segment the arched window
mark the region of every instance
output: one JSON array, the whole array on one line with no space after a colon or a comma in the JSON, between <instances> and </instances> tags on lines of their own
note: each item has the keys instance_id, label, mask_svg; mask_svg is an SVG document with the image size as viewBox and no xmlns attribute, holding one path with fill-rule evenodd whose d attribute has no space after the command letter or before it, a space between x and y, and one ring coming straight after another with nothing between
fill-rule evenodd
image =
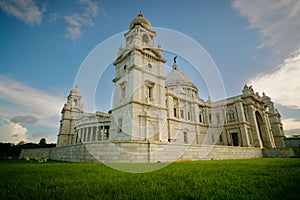
<instances>
[{"instance_id":1,"label":"arched window","mask_svg":"<svg viewBox=\"0 0 300 200\"><path fill-rule=\"evenodd\" d=\"M77 106L77 99L73 99L72 106L75 107Z\"/></svg>"},{"instance_id":2,"label":"arched window","mask_svg":"<svg viewBox=\"0 0 300 200\"><path fill-rule=\"evenodd\" d=\"M233 111L229 111L227 114L227 118L228 122L234 122L235 120L235 115Z\"/></svg>"},{"instance_id":3,"label":"arched window","mask_svg":"<svg viewBox=\"0 0 300 200\"><path fill-rule=\"evenodd\" d=\"M146 34L144 34L142 38L142 40L144 43L148 43L149 41L149 36Z\"/></svg>"}]
</instances>

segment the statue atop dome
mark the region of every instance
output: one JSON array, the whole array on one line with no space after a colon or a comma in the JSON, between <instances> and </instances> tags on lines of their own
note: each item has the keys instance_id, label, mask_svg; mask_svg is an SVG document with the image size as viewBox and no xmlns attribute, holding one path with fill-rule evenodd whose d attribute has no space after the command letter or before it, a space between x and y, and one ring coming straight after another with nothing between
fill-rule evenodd
<instances>
[{"instance_id":1,"label":"statue atop dome","mask_svg":"<svg viewBox=\"0 0 300 200\"><path fill-rule=\"evenodd\" d=\"M174 64L176 64L176 62L177 56L176 56L172 59L174 59Z\"/></svg>"}]
</instances>

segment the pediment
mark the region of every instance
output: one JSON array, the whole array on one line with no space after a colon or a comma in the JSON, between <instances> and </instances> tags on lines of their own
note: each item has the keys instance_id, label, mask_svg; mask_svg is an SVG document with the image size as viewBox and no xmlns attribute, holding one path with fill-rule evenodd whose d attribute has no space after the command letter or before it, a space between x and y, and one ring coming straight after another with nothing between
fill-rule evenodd
<instances>
[{"instance_id":1,"label":"pediment","mask_svg":"<svg viewBox=\"0 0 300 200\"><path fill-rule=\"evenodd\" d=\"M150 55L151 56L155 57L159 59L164 59L160 52L158 50L151 48L143 48L143 52Z\"/></svg>"}]
</instances>

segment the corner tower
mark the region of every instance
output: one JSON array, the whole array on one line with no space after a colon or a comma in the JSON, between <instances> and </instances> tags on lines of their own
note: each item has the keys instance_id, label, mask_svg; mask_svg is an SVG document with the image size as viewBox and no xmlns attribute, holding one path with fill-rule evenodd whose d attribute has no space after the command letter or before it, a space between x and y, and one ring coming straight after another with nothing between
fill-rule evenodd
<instances>
[{"instance_id":1,"label":"corner tower","mask_svg":"<svg viewBox=\"0 0 300 200\"><path fill-rule=\"evenodd\" d=\"M115 66L114 91L111 126L111 140L137 140L160 141L167 141L166 116L167 118L166 107L165 86L164 65L166 61L163 57L161 46L155 47L155 41L156 33L152 28L151 24L140 11L138 16L130 22L129 31L124 34L126 44L124 48L120 48L117 58L114 63Z\"/></svg>"},{"instance_id":2,"label":"corner tower","mask_svg":"<svg viewBox=\"0 0 300 200\"><path fill-rule=\"evenodd\" d=\"M78 87L76 85L70 92L67 98L67 102L64 106L61 112L60 128L59 131L57 145L58 147L65 146L71 143L74 136L74 120L75 120L81 117L83 112L83 106L81 100L82 98L81 93Z\"/></svg>"}]
</instances>

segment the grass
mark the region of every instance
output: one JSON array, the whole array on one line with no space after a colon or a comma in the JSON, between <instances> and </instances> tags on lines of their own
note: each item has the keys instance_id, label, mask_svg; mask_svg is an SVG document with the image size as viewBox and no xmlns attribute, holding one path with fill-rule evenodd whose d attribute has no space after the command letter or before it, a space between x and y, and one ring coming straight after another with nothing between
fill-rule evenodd
<instances>
[{"instance_id":1,"label":"grass","mask_svg":"<svg viewBox=\"0 0 300 200\"><path fill-rule=\"evenodd\" d=\"M300 159L265 159L233 160L211 161L177 162L172 164L160 170L152 172L138 174L122 172L112 169L102 164L90 163L76 163L56 162L52 161L45 163L29 162L21 160L0 160L0 199L299 199L300 193Z\"/></svg>"}]
</instances>

